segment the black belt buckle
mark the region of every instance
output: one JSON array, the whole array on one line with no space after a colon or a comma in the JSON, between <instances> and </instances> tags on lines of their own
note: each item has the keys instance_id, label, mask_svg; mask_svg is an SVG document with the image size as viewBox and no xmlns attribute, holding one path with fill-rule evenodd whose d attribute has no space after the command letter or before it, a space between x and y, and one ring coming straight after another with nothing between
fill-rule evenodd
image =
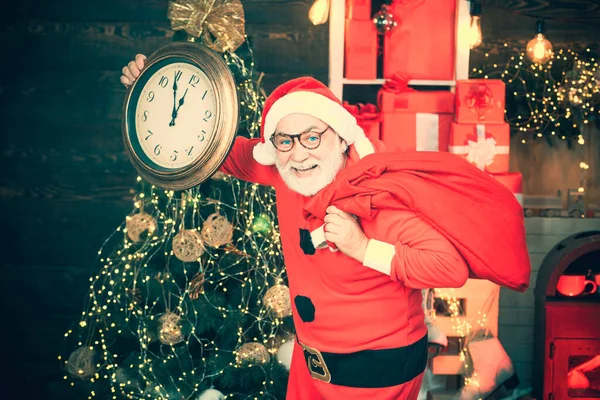
<instances>
[{"instance_id":1,"label":"black belt buckle","mask_svg":"<svg viewBox=\"0 0 600 400\"><path fill-rule=\"evenodd\" d=\"M316 349L305 345L301 343L300 344L305 352L305 359L306 359L308 368L312 377L323 382L327 383L331 383L331 374L325 362L321 353Z\"/></svg>"}]
</instances>

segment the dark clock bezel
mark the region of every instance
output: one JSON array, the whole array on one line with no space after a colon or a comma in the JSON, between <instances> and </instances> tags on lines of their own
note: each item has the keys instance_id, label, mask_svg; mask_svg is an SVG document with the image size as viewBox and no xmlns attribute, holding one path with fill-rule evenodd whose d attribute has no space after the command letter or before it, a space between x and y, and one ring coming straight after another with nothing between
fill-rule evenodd
<instances>
[{"instance_id":1,"label":"dark clock bezel","mask_svg":"<svg viewBox=\"0 0 600 400\"><path fill-rule=\"evenodd\" d=\"M201 44L183 42L168 44L149 56L140 75L128 90L123 107L122 133L126 152L132 163L140 175L149 182L165 189L178 190L185 190L203 182L215 173L228 155L236 135L239 121L239 108L235 80L230 70L221 56ZM213 130L207 136L208 143L200 155L188 166L177 168L168 168L158 165L147 156L140 145L136 129L136 109L142 89L155 72L172 63L186 63L197 67L207 76L215 96L216 120Z\"/></svg>"}]
</instances>

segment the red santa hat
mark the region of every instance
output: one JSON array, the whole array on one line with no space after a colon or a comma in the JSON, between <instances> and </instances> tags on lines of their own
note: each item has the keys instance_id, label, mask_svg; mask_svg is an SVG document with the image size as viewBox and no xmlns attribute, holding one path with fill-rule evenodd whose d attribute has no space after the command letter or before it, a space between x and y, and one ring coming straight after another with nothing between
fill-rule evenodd
<instances>
[{"instance_id":1,"label":"red santa hat","mask_svg":"<svg viewBox=\"0 0 600 400\"><path fill-rule=\"evenodd\" d=\"M311 77L300 77L286 82L275 89L266 100L263 110L261 128L261 141L253 148L253 155L256 161L263 165L274 165L276 158L276 150L270 140L276 129L277 123L287 115L296 113L310 115L321 120L330 126L351 148L352 153L356 152L360 158L374 152L373 146L357 123L356 118L343 107L341 101L322 83Z\"/></svg>"}]
</instances>

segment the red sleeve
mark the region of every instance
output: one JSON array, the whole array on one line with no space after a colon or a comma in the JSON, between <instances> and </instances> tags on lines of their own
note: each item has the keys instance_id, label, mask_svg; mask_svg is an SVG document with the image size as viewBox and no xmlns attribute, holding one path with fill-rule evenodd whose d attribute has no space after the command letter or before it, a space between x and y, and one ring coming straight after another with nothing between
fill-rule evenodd
<instances>
[{"instance_id":1,"label":"red sleeve","mask_svg":"<svg viewBox=\"0 0 600 400\"><path fill-rule=\"evenodd\" d=\"M424 220L411 209L380 210L372 222L363 221L365 234L370 238L363 264L369 267L389 275L392 280L402 282L405 286L416 289L429 288L460 287L464 285L469 275L469 270L466 262L452 243Z\"/></svg>"},{"instance_id":2,"label":"red sleeve","mask_svg":"<svg viewBox=\"0 0 600 400\"><path fill-rule=\"evenodd\" d=\"M444 236L413 212L408 210L399 212L403 216L402 227L399 239L394 245L395 249L395 254L392 260L391 271L392 279L404 282L407 287L416 288L433 288L462 287L466 282L469 275L469 269L464 259L457 250Z\"/></svg>"},{"instance_id":3,"label":"red sleeve","mask_svg":"<svg viewBox=\"0 0 600 400\"><path fill-rule=\"evenodd\" d=\"M231 151L224 163L220 166L220 171L233 176L241 180L260 184L270 186L274 185L279 176L275 167L262 165L255 161L252 153L254 146L261 140L257 139L249 139L245 137L238 136L235 141Z\"/></svg>"}]
</instances>

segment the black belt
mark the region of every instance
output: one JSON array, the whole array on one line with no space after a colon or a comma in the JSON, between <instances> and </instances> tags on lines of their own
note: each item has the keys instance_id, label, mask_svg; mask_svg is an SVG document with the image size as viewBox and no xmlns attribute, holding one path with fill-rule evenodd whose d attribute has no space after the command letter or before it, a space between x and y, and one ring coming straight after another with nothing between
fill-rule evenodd
<instances>
[{"instance_id":1,"label":"black belt","mask_svg":"<svg viewBox=\"0 0 600 400\"><path fill-rule=\"evenodd\" d=\"M380 388L394 386L410 381L419 375L425 370L427 362L427 334L422 339L410 345L397 348L374 350L366 350L345 354L321 352L313 348L298 342L302 348L307 365L312 377L321 381L335 385L360 388Z\"/></svg>"}]
</instances>

